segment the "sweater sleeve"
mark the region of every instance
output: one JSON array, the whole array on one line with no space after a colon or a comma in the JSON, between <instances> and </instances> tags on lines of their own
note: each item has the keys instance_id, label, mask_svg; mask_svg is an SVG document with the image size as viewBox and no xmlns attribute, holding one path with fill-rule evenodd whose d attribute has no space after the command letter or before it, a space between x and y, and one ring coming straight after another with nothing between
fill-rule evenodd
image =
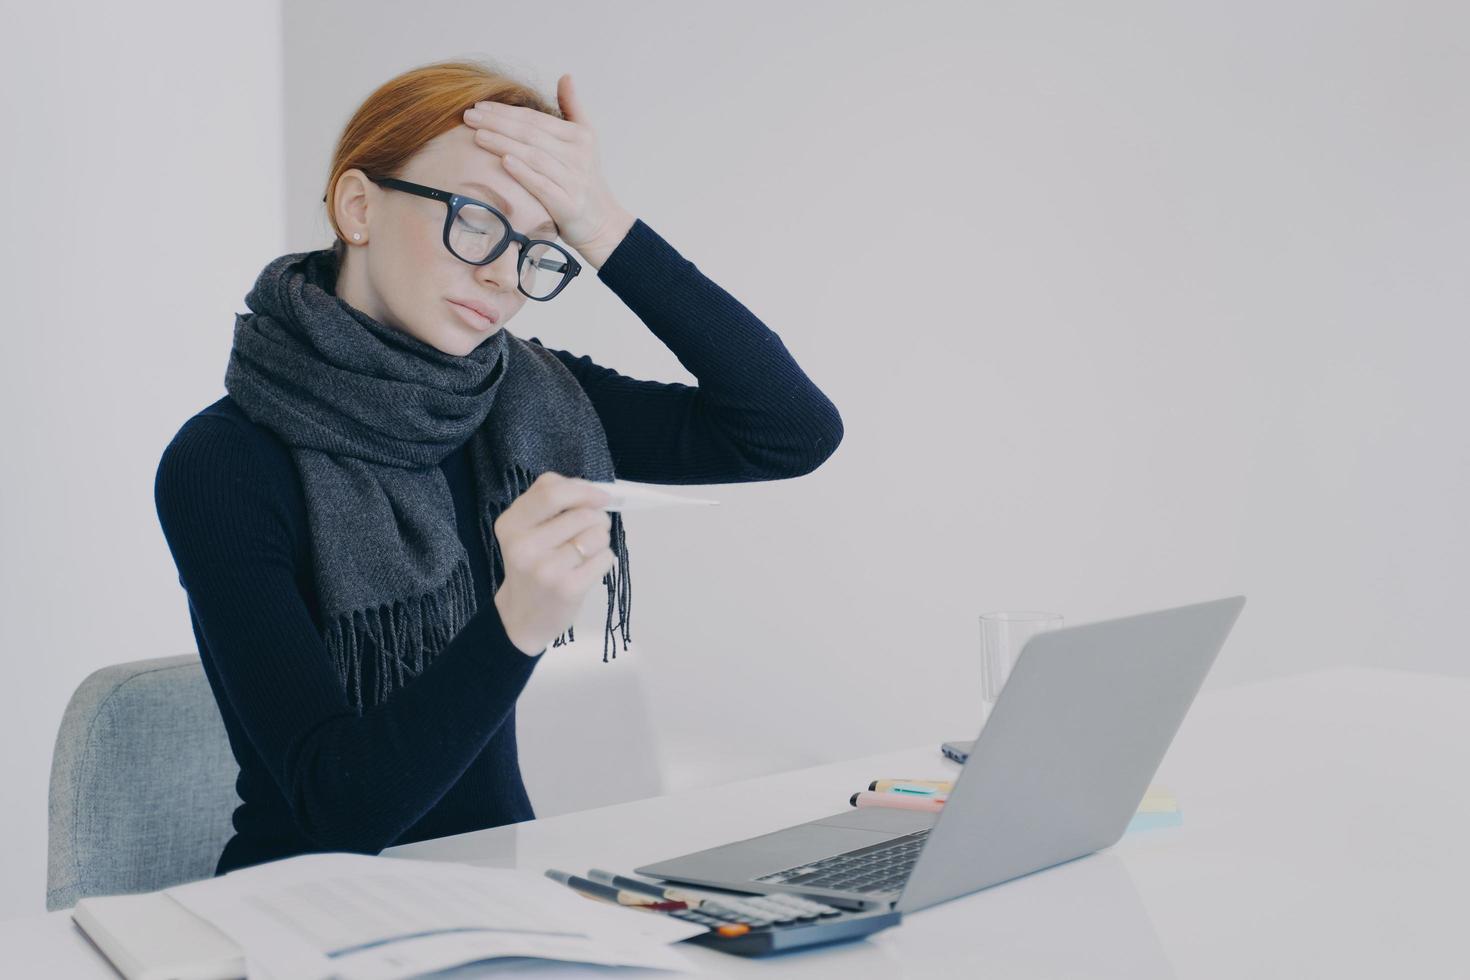
<instances>
[{"instance_id":1,"label":"sweater sleeve","mask_svg":"<svg viewBox=\"0 0 1470 980\"><path fill-rule=\"evenodd\" d=\"M422 675L385 703L359 713L350 706L294 578L292 522L281 491L265 479L249 437L230 420L205 416L191 419L165 449L155 478L155 504L190 607L199 622L221 692L288 803L301 834L322 848L374 852L392 844L445 794L505 721L539 658L525 655L508 639L495 609L481 610Z\"/></svg>"},{"instance_id":2,"label":"sweater sleeve","mask_svg":"<svg viewBox=\"0 0 1470 980\"><path fill-rule=\"evenodd\" d=\"M838 409L798 365L777 335L747 308L701 272L639 218L598 270L598 275L698 380L698 386L634 379L570 353L549 348L578 378L602 420L619 478L669 484L739 482L797 477L813 471L834 452L844 433Z\"/></svg>"}]
</instances>

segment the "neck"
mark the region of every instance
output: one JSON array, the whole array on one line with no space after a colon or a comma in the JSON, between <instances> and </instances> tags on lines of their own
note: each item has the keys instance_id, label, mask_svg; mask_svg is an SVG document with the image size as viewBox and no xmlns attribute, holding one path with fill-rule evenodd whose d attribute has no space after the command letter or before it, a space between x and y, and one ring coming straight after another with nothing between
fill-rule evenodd
<instances>
[{"instance_id":1,"label":"neck","mask_svg":"<svg viewBox=\"0 0 1470 980\"><path fill-rule=\"evenodd\" d=\"M376 291L372 286L366 271L366 259L362 249L347 245L345 255L341 260L334 294L352 307L382 322L386 322L385 309Z\"/></svg>"}]
</instances>

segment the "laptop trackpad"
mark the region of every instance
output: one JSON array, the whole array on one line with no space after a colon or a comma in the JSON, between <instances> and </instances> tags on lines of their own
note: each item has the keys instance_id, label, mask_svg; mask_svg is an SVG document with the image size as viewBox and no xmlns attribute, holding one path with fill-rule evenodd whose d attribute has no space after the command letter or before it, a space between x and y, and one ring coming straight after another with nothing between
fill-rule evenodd
<instances>
[{"instance_id":1,"label":"laptop trackpad","mask_svg":"<svg viewBox=\"0 0 1470 980\"><path fill-rule=\"evenodd\" d=\"M743 881L891 839L931 826L937 818L936 813L878 807L862 807L767 834L638 868L640 874L699 877L727 881Z\"/></svg>"},{"instance_id":2,"label":"laptop trackpad","mask_svg":"<svg viewBox=\"0 0 1470 980\"><path fill-rule=\"evenodd\" d=\"M751 842L750 863L752 867L764 864L769 865L754 872L753 876L783 869L836 854L882 842L890 837L891 833L852 828L835 827L828 825L809 824L795 826Z\"/></svg>"},{"instance_id":3,"label":"laptop trackpad","mask_svg":"<svg viewBox=\"0 0 1470 980\"><path fill-rule=\"evenodd\" d=\"M835 827L852 828L883 832L882 836L868 842L874 843L885 838L909 834L933 826L938 816L936 812L909 810L900 808L868 806L842 812L815 822L818 825L831 828Z\"/></svg>"}]
</instances>

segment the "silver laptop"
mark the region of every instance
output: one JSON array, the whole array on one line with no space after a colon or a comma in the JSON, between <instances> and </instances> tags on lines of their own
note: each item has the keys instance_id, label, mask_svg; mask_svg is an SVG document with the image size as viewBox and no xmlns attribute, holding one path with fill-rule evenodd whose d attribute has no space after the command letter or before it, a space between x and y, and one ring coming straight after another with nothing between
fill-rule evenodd
<instances>
[{"instance_id":1,"label":"silver laptop","mask_svg":"<svg viewBox=\"0 0 1470 980\"><path fill-rule=\"evenodd\" d=\"M787 892L849 908L890 907L907 913L1083 856L1117 842L1124 833L1177 730L1245 602L1242 595L1197 604L1042 632L1027 641L945 804L939 813L872 807L851 809L770 833L636 868L638 874L687 884L747 893Z\"/></svg>"}]
</instances>

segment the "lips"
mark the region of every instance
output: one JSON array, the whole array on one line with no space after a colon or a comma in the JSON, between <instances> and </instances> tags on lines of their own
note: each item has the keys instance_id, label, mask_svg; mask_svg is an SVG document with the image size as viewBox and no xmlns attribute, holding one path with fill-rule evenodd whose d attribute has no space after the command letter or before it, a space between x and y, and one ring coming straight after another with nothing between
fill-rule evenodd
<instances>
[{"instance_id":1,"label":"lips","mask_svg":"<svg viewBox=\"0 0 1470 980\"><path fill-rule=\"evenodd\" d=\"M474 312L488 320L493 324L498 322L499 314L487 305L473 300L459 300L449 299L451 303L465 308Z\"/></svg>"}]
</instances>

